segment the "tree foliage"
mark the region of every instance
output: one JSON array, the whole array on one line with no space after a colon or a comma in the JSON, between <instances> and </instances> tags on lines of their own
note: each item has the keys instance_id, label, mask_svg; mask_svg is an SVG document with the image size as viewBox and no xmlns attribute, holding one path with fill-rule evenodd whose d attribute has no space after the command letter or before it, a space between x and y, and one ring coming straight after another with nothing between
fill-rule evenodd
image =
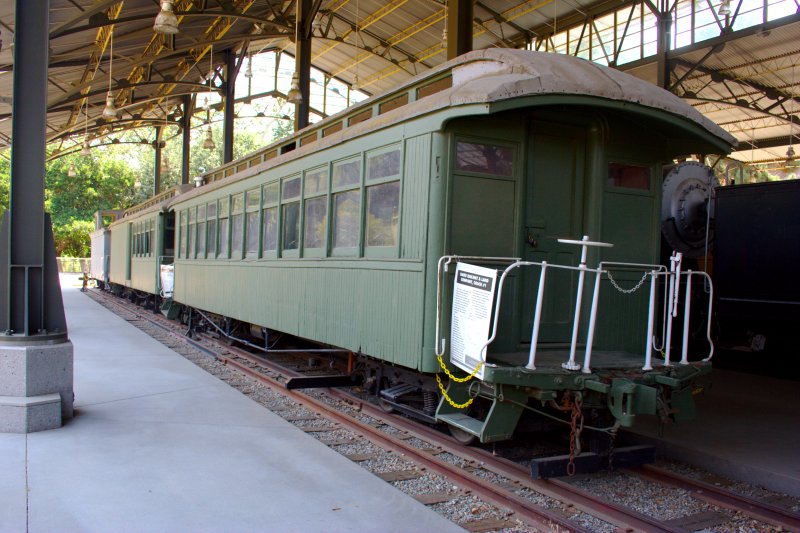
<instances>
[{"instance_id":1,"label":"tree foliage","mask_svg":"<svg viewBox=\"0 0 800 533\"><path fill-rule=\"evenodd\" d=\"M155 156L153 130L141 129L124 133L111 144L93 148L90 156L82 156L76 151L47 163L45 181L45 210L51 213L57 253L61 256L86 257L90 254L90 233L94 230L93 214L99 210L127 208L142 202L154 195ZM266 117L238 119L235 123L234 158L242 157L291 133L293 121L277 118L282 108L282 102L276 102L273 109L266 109ZM196 121L191 133L190 178L222 165L223 128L219 111L210 114L212 137L217 145L212 151L202 148L207 126L204 121ZM165 126L162 139L166 141L162 150L161 192L179 184L181 180L182 135L176 126ZM10 169L10 149L0 154L0 218L9 205ZM76 176L69 176L70 165L75 165Z\"/></svg>"}]
</instances>

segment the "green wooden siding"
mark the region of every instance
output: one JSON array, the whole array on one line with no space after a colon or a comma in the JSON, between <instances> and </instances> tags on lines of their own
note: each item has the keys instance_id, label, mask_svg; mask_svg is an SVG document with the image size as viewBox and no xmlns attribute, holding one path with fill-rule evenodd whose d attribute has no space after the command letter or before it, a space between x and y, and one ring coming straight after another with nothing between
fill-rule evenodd
<instances>
[{"instance_id":1,"label":"green wooden siding","mask_svg":"<svg viewBox=\"0 0 800 533\"><path fill-rule=\"evenodd\" d=\"M176 266L175 298L182 303L283 332L380 357L388 361L414 368L419 367L422 333L421 311L423 296L422 262L382 262L378 265L363 261L332 260L328 261L273 260L257 262L181 261Z\"/></svg>"}]
</instances>

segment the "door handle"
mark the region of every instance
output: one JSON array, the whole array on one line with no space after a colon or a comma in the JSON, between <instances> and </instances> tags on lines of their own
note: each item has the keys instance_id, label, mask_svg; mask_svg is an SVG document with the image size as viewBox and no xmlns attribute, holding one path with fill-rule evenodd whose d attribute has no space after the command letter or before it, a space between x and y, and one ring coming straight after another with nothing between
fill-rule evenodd
<instances>
[{"instance_id":1,"label":"door handle","mask_svg":"<svg viewBox=\"0 0 800 533\"><path fill-rule=\"evenodd\" d=\"M538 240L535 235L528 234L527 238L526 240L528 245L532 248L537 248L539 244Z\"/></svg>"}]
</instances>

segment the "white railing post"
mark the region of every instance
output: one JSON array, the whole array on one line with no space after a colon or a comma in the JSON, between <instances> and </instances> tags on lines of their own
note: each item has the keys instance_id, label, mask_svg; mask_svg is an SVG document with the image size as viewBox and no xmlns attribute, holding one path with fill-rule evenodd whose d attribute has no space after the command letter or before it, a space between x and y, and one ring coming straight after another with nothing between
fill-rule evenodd
<instances>
[{"instance_id":1,"label":"white railing post","mask_svg":"<svg viewBox=\"0 0 800 533\"><path fill-rule=\"evenodd\" d=\"M547 262L544 260L541 264L541 269L535 310L531 340L531 344L528 363L525 367L531 370L536 370L535 361L541 318L541 312L545 282L546 278Z\"/></svg>"},{"instance_id":2,"label":"white railing post","mask_svg":"<svg viewBox=\"0 0 800 533\"><path fill-rule=\"evenodd\" d=\"M648 308L649 310L646 343L646 349L645 364L642 370L644 371L648 371L652 370L653 332L654 334L655 310L656 276L656 272L652 270L651 275L649 304Z\"/></svg>"},{"instance_id":3,"label":"white railing post","mask_svg":"<svg viewBox=\"0 0 800 533\"><path fill-rule=\"evenodd\" d=\"M582 373L588 374L592 373L590 368L594 333L595 329L597 309L599 297L600 284L603 271L599 267L595 276L595 284L593 294L587 337L586 348Z\"/></svg>"},{"instance_id":4,"label":"white railing post","mask_svg":"<svg viewBox=\"0 0 800 533\"><path fill-rule=\"evenodd\" d=\"M577 291L574 316L572 337L570 351L569 361L562 364L562 367L569 370L576 370L582 368L575 361L578 332L579 330L580 315L582 303L583 288L585 276L587 255L588 247L583 244L580 259ZM583 236L582 241L588 241L588 236Z\"/></svg>"},{"instance_id":5,"label":"white railing post","mask_svg":"<svg viewBox=\"0 0 800 533\"><path fill-rule=\"evenodd\" d=\"M687 275L685 297L683 333L682 356L680 364L684 365L688 365L688 346L690 322L691 287L692 270L687 270Z\"/></svg>"}]
</instances>

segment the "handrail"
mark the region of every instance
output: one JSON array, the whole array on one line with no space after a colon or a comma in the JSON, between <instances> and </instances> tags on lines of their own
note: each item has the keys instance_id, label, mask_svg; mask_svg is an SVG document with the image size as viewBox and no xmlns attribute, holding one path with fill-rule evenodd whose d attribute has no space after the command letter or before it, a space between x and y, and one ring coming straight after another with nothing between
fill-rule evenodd
<instances>
[{"instance_id":1,"label":"handrail","mask_svg":"<svg viewBox=\"0 0 800 533\"><path fill-rule=\"evenodd\" d=\"M440 357L446 353L446 339L442 336L441 327L443 274L451 263L466 260L484 263L511 263L502 270L496 293L495 309L490 336L480 349L480 359L485 365L487 348L496 340L504 285L509 272L522 267L539 267L540 270L527 370L536 371L536 356L547 273L550 269L579 272L579 282L577 292L569 360L561 365L568 370L579 370L587 375L591 373L591 360L600 291L600 282L605 275L620 292L629 294L636 291L650 277L650 287L647 330L643 371L652 371L652 352L655 345L656 299L657 283L660 278L664 279L666 303L664 310L662 336L664 340L664 366L672 366L670 349L673 318L678 316L678 294L682 276L686 285L684 301L683 333L680 364L689 365L688 354L689 326L692 296L691 290L692 276L703 276L708 288L708 320L706 335L710 350L703 361L710 361L714 353L714 345L711 336L711 319L713 304L713 285L707 272L681 271L682 256L679 252L672 255L669 271L664 265L615 262L600 262L597 268L588 268L585 263L585 254L582 254L582 262L579 266L555 265L545 262L523 261L518 258L446 255L439 259L437 273L436 336L436 355ZM575 361L583 286L580 279L587 273L595 273L595 280L587 329L584 357L582 366ZM617 286L610 274L610 270L644 271L641 282L632 290L625 290ZM587 246L587 239L573 243Z\"/></svg>"}]
</instances>

